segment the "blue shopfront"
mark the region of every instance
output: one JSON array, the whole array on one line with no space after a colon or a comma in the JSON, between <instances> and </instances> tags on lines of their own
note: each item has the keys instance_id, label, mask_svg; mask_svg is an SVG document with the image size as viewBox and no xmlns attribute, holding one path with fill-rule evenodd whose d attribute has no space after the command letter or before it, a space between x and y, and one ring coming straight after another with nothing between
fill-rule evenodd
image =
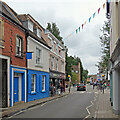
<instances>
[{"instance_id":1,"label":"blue shopfront","mask_svg":"<svg viewBox=\"0 0 120 120\"><path fill-rule=\"evenodd\" d=\"M28 83L27 86L27 102L43 98L49 97L49 73L47 72L38 71L34 70L28 70L27 78L28 76L27 83Z\"/></svg>"},{"instance_id":2,"label":"blue shopfront","mask_svg":"<svg viewBox=\"0 0 120 120\"><path fill-rule=\"evenodd\" d=\"M10 66L10 106L13 106L15 103L23 101L24 102L26 102L26 85L27 87L26 78L26 69L24 68L22 68Z\"/></svg>"}]
</instances>

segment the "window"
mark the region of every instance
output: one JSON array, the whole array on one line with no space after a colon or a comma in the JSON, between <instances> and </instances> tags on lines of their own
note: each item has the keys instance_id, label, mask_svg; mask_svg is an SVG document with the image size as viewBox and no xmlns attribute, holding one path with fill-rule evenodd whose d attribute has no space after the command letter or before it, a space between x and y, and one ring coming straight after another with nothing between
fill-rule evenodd
<instances>
[{"instance_id":1,"label":"window","mask_svg":"<svg viewBox=\"0 0 120 120\"><path fill-rule=\"evenodd\" d=\"M16 38L16 55L18 56L22 56L23 54L23 41L22 37L18 36Z\"/></svg>"},{"instance_id":2,"label":"window","mask_svg":"<svg viewBox=\"0 0 120 120\"><path fill-rule=\"evenodd\" d=\"M0 24L0 47L3 48L4 48L4 23L1 19Z\"/></svg>"},{"instance_id":3,"label":"window","mask_svg":"<svg viewBox=\"0 0 120 120\"><path fill-rule=\"evenodd\" d=\"M58 59L56 59L56 71L58 71Z\"/></svg>"},{"instance_id":4,"label":"window","mask_svg":"<svg viewBox=\"0 0 120 120\"><path fill-rule=\"evenodd\" d=\"M32 93L35 92L35 74L32 74L31 77L31 91Z\"/></svg>"},{"instance_id":5,"label":"window","mask_svg":"<svg viewBox=\"0 0 120 120\"><path fill-rule=\"evenodd\" d=\"M28 21L28 29L32 31L33 33L33 23L30 21Z\"/></svg>"},{"instance_id":6,"label":"window","mask_svg":"<svg viewBox=\"0 0 120 120\"><path fill-rule=\"evenodd\" d=\"M37 48L36 49L36 64L40 64L41 62L41 50Z\"/></svg>"},{"instance_id":7,"label":"window","mask_svg":"<svg viewBox=\"0 0 120 120\"><path fill-rule=\"evenodd\" d=\"M37 35L40 39L41 37L41 30L39 29L37 29Z\"/></svg>"},{"instance_id":8,"label":"window","mask_svg":"<svg viewBox=\"0 0 120 120\"><path fill-rule=\"evenodd\" d=\"M51 40L51 44L52 52L54 49L54 45L53 40Z\"/></svg>"},{"instance_id":9,"label":"window","mask_svg":"<svg viewBox=\"0 0 120 120\"><path fill-rule=\"evenodd\" d=\"M45 91L45 75L43 75L42 78L42 91Z\"/></svg>"},{"instance_id":10,"label":"window","mask_svg":"<svg viewBox=\"0 0 120 120\"><path fill-rule=\"evenodd\" d=\"M64 63L65 62L61 61L61 71L64 72Z\"/></svg>"},{"instance_id":11,"label":"window","mask_svg":"<svg viewBox=\"0 0 120 120\"><path fill-rule=\"evenodd\" d=\"M56 52L58 55L58 46L56 44Z\"/></svg>"},{"instance_id":12,"label":"window","mask_svg":"<svg viewBox=\"0 0 120 120\"><path fill-rule=\"evenodd\" d=\"M54 57L51 57L51 70L53 70L54 66Z\"/></svg>"}]
</instances>

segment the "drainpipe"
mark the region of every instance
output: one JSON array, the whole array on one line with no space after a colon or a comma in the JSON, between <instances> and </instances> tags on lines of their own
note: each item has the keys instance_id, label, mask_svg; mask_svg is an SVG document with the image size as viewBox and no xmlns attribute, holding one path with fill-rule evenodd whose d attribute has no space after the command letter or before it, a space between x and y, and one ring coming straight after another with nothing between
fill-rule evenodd
<instances>
[{"instance_id":1,"label":"drainpipe","mask_svg":"<svg viewBox=\"0 0 120 120\"><path fill-rule=\"evenodd\" d=\"M26 58L26 103L27 101L27 97L28 91L27 87L28 89L28 77L27 79L28 71L28 63ZM26 54L27 52L27 43L28 45L27 39L28 35L27 37L27 30L25 30L25 34L26 44Z\"/></svg>"}]
</instances>

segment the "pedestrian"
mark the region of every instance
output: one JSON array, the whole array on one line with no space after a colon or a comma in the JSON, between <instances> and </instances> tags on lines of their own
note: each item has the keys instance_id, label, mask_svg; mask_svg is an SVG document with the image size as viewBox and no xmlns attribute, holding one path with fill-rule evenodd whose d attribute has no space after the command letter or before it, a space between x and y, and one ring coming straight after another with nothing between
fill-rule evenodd
<instances>
[{"instance_id":1,"label":"pedestrian","mask_svg":"<svg viewBox=\"0 0 120 120\"><path fill-rule=\"evenodd\" d=\"M54 88L52 83L51 88L51 97L52 97L54 93Z\"/></svg>"},{"instance_id":2,"label":"pedestrian","mask_svg":"<svg viewBox=\"0 0 120 120\"><path fill-rule=\"evenodd\" d=\"M104 82L103 84L103 93L104 95L104 90L106 86Z\"/></svg>"},{"instance_id":3,"label":"pedestrian","mask_svg":"<svg viewBox=\"0 0 120 120\"><path fill-rule=\"evenodd\" d=\"M63 95L63 85L61 83L60 87L61 91L61 95Z\"/></svg>"},{"instance_id":4,"label":"pedestrian","mask_svg":"<svg viewBox=\"0 0 120 120\"><path fill-rule=\"evenodd\" d=\"M95 86L95 82L93 82L93 90Z\"/></svg>"}]
</instances>

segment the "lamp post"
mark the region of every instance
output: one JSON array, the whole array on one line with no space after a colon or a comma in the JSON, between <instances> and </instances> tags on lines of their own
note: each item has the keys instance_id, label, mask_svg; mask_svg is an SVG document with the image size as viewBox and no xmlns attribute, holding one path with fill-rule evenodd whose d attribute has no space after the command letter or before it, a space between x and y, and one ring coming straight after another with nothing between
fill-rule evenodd
<instances>
[{"instance_id":1,"label":"lamp post","mask_svg":"<svg viewBox=\"0 0 120 120\"><path fill-rule=\"evenodd\" d=\"M71 77L72 76L68 75L69 81L69 92L70 94L70 89Z\"/></svg>"}]
</instances>

